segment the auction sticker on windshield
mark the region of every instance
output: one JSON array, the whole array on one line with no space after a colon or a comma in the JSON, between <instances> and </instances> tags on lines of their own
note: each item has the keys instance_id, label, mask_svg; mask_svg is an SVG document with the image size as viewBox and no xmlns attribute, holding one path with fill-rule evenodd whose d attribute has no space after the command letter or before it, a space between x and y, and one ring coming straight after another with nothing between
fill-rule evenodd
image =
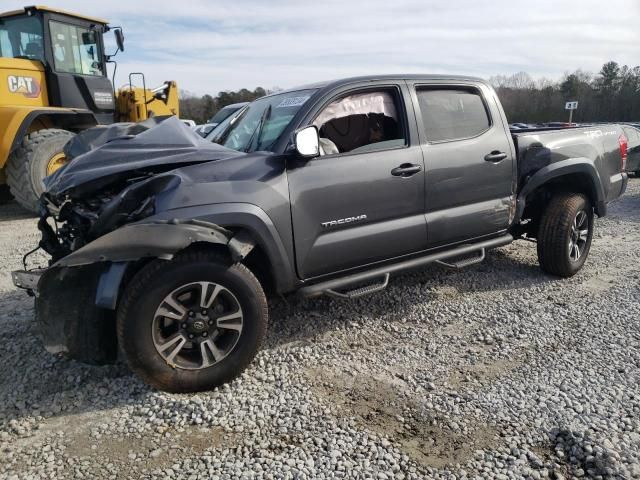
<instances>
[{"instance_id":1,"label":"auction sticker on windshield","mask_svg":"<svg viewBox=\"0 0 640 480\"><path fill-rule=\"evenodd\" d=\"M281 103L276 106L276 108L292 107L296 106L300 106L304 104L310 97L308 94L307 96L303 96L291 97L283 99Z\"/></svg>"}]
</instances>

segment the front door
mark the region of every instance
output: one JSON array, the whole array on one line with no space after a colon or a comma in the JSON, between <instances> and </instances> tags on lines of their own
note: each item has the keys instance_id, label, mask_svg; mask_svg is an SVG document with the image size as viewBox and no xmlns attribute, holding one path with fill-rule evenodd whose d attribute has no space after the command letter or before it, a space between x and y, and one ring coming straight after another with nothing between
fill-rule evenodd
<instances>
[{"instance_id":1,"label":"front door","mask_svg":"<svg viewBox=\"0 0 640 480\"><path fill-rule=\"evenodd\" d=\"M414 115L410 102L405 103L406 85L385 85L341 92L330 98L312 122L319 128L322 155L306 162L294 160L288 170L297 269L300 277L306 279L372 263L424 249L426 244L426 228L424 216L424 163L414 124L408 122ZM407 105L411 112L411 116L407 116Z\"/></svg>"}]
</instances>

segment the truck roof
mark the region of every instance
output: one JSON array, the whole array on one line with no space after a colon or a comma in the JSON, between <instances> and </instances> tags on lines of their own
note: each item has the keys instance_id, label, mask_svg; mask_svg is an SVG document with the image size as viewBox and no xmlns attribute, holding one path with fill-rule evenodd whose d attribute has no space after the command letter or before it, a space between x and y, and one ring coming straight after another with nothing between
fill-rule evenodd
<instances>
[{"instance_id":1,"label":"truck roof","mask_svg":"<svg viewBox=\"0 0 640 480\"><path fill-rule=\"evenodd\" d=\"M95 23L100 24L107 25L109 22L103 19L95 17L91 17L63 10L40 5L37 6L26 6L19 10L16 10L5 12L0 13L0 18L23 14L30 10L35 10L49 12L64 15L81 19Z\"/></svg>"},{"instance_id":2,"label":"truck roof","mask_svg":"<svg viewBox=\"0 0 640 480\"><path fill-rule=\"evenodd\" d=\"M296 87L277 92L273 92L276 94L314 88L318 89L333 88L354 83L381 80L417 80L432 81L436 80L440 81L463 82L476 82L486 84L485 80L480 78L460 75L438 74L386 74L384 75L372 75L349 77L325 81L317 82Z\"/></svg>"}]
</instances>

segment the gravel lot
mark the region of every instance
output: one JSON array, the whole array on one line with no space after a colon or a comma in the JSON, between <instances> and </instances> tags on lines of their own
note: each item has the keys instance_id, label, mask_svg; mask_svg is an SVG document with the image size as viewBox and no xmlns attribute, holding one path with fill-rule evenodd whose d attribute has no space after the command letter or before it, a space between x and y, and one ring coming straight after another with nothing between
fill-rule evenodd
<instances>
[{"instance_id":1,"label":"gravel lot","mask_svg":"<svg viewBox=\"0 0 640 480\"><path fill-rule=\"evenodd\" d=\"M0 208L0 478L398 478L640 478L640 179L632 179L625 197L610 207L610 217L598 220L591 255L584 270L571 280L559 280L543 274L537 266L534 243L521 242L490 252L486 262L458 273L437 266L393 279L386 292L351 302L323 298L289 305L279 299L271 300L271 325L266 347L242 378L216 391L185 396L151 391L123 366L92 367L46 353L37 337L31 299L11 286L9 271L20 267L21 256L37 242L36 222L12 205Z\"/></svg>"}]
</instances>

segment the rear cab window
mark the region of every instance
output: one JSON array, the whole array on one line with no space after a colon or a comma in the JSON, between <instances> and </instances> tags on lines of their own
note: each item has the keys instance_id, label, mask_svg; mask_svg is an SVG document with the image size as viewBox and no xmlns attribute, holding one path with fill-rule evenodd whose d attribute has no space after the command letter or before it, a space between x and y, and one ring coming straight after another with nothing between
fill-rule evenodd
<instances>
[{"instance_id":1,"label":"rear cab window","mask_svg":"<svg viewBox=\"0 0 640 480\"><path fill-rule=\"evenodd\" d=\"M481 93L477 88L471 87L427 86L417 86L416 91L421 118L427 141L433 143L462 140L478 136L491 129L491 118L486 104Z\"/></svg>"}]
</instances>

